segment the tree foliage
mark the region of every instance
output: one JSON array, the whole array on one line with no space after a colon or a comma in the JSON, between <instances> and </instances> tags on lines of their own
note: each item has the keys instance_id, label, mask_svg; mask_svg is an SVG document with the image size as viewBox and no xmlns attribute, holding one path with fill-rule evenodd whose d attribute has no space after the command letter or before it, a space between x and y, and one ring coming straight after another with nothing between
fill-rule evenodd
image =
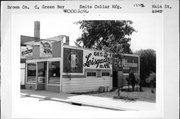
<instances>
[{"instance_id":1,"label":"tree foliage","mask_svg":"<svg viewBox=\"0 0 180 119\"><path fill-rule=\"evenodd\" d=\"M130 35L136 30L131 26L133 22L129 20L88 20L90 21L82 20L84 21L79 21L75 23L80 24L80 30L81 28L83 33L82 33L81 37L77 39L75 43L77 47L93 48L99 50L104 50L104 51L109 53L113 53L113 58L108 58L108 61L112 63L113 59L117 59L122 60L121 55L123 53L132 53L131 49L130 48L130 42L131 40ZM118 96L120 96L120 87L118 87Z\"/></svg>"},{"instance_id":2,"label":"tree foliage","mask_svg":"<svg viewBox=\"0 0 180 119\"><path fill-rule=\"evenodd\" d=\"M156 85L156 73L152 72L149 76L150 77L146 78L146 83L147 83L149 87L154 87L155 89Z\"/></svg>"},{"instance_id":3,"label":"tree foliage","mask_svg":"<svg viewBox=\"0 0 180 119\"><path fill-rule=\"evenodd\" d=\"M111 52L119 54L120 53L132 53L131 49L130 48L130 43L129 43L131 40L130 35L136 30L131 26L133 22L129 20L121 20L123 21L117 20L94 20L90 21L82 20L84 21L80 21L76 22L76 24L80 24L80 30L81 28L83 33L82 33L81 37L76 40L75 44L79 47L92 48L100 50L105 49Z\"/></svg>"},{"instance_id":4,"label":"tree foliage","mask_svg":"<svg viewBox=\"0 0 180 119\"><path fill-rule=\"evenodd\" d=\"M155 74L156 72L156 52L152 49L147 49L145 50L140 50L135 52L135 54L139 55L140 57L140 76L142 85L145 86L146 84L146 77L147 79L150 75L150 74L154 72Z\"/></svg>"}]
</instances>

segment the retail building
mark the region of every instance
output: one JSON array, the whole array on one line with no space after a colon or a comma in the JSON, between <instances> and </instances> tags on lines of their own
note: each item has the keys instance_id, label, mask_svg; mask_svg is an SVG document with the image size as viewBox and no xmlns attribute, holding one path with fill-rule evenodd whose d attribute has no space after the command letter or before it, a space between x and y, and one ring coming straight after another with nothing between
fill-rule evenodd
<instances>
[{"instance_id":1,"label":"retail building","mask_svg":"<svg viewBox=\"0 0 180 119\"><path fill-rule=\"evenodd\" d=\"M114 87L118 87L123 85L127 85L126 81L128 74L129 69L133 71L138 79L140 71L139 66L139 57L135 55L122 54L122 61L116 61L112 64L108 61L106 57L112 57L111 54L98 50L82 48L69 45L69 37L64 35L60 35L55 37L44 39L40 39L40 34L38 33L40 29L40 23L35 21L35 33L34 37L25 36L21 36L21 85L24 85L24 88L28 89L45 90L53 91L58 92L65 92L69 93L76 92L81 92L96 91L100 89L100 87L104 87L105 91L110 91Z\"/></svg>"}]
</instances>

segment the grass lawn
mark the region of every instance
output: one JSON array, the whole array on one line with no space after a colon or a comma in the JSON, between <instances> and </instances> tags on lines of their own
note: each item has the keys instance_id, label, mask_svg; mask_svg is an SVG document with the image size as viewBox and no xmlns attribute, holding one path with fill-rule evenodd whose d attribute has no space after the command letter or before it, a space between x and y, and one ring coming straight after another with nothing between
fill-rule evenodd
<instances>
[{"instance_id":1,"label":"grass lawn","mask_svg":"<svg viewBox=\"0 0 180 119\"><path fill-rule=\"evenodd\" d=\"M126 89L120 92L120 95L121 99L125 100L129 99L136 100L145 101L152 102L156 102L156 93L152 93L152 88L146 88L142 87L143 92L142 90L142 92L136 91L131 91L131 88L129 92L127 89ZM117 97L118 96L118 92L116 91L112 91L110 92L98 93L96 92L92 93L88 93L84 95L90 95L94 96L105 97L114 98L115 95ZM156 91L155 87L154 90L153 88L154 92L156 92L155 89Z\"/></svg>"}]
</instances>

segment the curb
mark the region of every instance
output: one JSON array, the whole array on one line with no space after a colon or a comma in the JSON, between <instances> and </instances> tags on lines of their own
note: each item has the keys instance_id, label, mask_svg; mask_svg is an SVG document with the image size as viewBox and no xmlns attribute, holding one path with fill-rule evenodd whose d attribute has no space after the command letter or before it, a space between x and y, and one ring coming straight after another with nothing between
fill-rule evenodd
<instances>
[{"instance_id":1,"label":"curb","mask_svg":"<svg viewBox=\"0 0 180 119\"><path fill-rule=\"evenodd\" d=\"M138 110L124 108L116 107L109 107L104 105L100 105L90 104L89 102L89 104L85 102L76 102L78 101L74 102L76 101L65 100L57 98L53 98L42 96L27 94L25 94L21 93L22 96L27 97L40 98L38 99L50 100L60 102L66 103L78 106L86 106L100 108L112 110L117 111L136 111Z\"/></svg>"}]
</instances>

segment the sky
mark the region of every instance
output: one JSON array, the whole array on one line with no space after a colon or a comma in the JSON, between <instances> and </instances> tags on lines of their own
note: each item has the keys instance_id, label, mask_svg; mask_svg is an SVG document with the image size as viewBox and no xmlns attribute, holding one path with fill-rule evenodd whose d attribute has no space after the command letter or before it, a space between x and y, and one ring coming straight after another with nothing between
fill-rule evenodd
<instances>
[{"instance_id":1,"label":"sky","mask_svg":"<svg viewBox=\"0 0 180 119\"><path fill-rule=\"evenodd\" d=\"M130 41L132 51L136 51L142 49L152 49L156 50L157 44L158 46L158 41L162 39L163 35L163 25L162 16L158 15L149 14L145 13L147 14L114 14L116 15L110 14L105 14L98 16L100 15L93 14L85 16L83 15L73 15L53 14L17 14L12 17L12 26L13 32L14 30L13 35L18 35L18 36L22 35L29 36L34 36L34 21L40 21L40 38L43 39L52 37L60 35L66 35L70 37L70 45L75 46L74 41L79 37L80 37L82 32L77 24L73 24L77 21L82 20L115 20L113 19L120 20L129 20L133 21L132 27L138 32L135 32L130 36L132 40Z\"/></svg>"}]
</instances>

